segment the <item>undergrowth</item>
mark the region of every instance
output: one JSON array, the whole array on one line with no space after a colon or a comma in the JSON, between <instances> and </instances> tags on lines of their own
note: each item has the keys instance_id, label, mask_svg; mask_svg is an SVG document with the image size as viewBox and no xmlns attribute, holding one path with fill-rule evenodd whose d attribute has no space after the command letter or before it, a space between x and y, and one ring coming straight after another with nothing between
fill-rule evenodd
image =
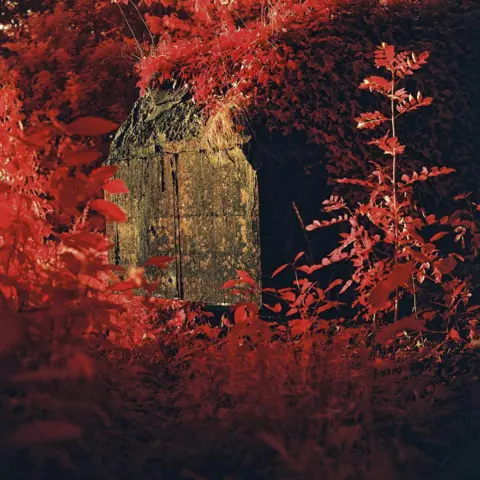
<instances>
[{"instance_id":1,"label":"undergrowth","mask_svg":"<svg viewBox=\"0 0 480 480\"><path fill-rule=\"evenodd\" d=\"M0 345L2 473L5 478L116 478L267 479L301 479L424 478L476 478L472 455L477 445L478 397L476 306L470 304L469 282L454 275L458 262L474 261L478 248L475 218L478 208L465 193L457 198L468 206L440 219L426 213L415 201L413 184L454 171L443 167L411 173L397 158L405 149L396 136L397 117L432 102L418 93L414 98L395 83L425 64L428 54L398 53L383 43L376 52L376 66L386 68L390 78L368 77L360 86L384 95L390 102L390 118L378 111L358 116L358 127L368 128L390 122L390 132L371 142L382 149L391 162L376 164L369 178L339 180L366 189L365 199L350 207L339 195L324 202L326 212L343 212L334 220L313 221L307 231L345 221L339 246L318 265L302 265L302 252L291 263L295 277L291 286L266 292L279 300L268 308L279 315L277 321L263 321L254 302L239 302L217 322L198 306L152 297L156 285L145 280L144 267L164 268L173 258L161 256L151 258L142 266L128 271L108 263L107 252L111 246L102 231L103 220L125 222L125 213L113 203L102 198L102 193L127 194L129 189L115 176L115 167L95 166L99 153L90 149L90 138L111 132L117 125L99 118L80 118L66 125L58 122L34 133L24 131L18 92L12 85L1 88L0 289L2 335ZM307 278L312 272L340 261L352 263L351 277L335 280L323 288ZM238 277L223 285L245 298L259 289L247 272L238 271ZM48 173L37 168L42 155L57 156L59 167ZM453 247L463 251L444 253L437 244L451 234ZM460 434L468 443L461 450L451 440ZM343 317L338 313L348 306L356 313ZM144 297L132 295L138 287L147 292ZM289 266L283 264L273 275L279 275Z\"/></svg>"}]
</instances>

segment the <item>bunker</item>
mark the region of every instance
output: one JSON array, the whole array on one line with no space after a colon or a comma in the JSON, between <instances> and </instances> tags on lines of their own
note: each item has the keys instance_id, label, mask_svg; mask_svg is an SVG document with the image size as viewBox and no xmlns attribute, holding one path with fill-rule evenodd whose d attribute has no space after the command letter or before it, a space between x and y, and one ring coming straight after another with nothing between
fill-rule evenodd
<instances>
[{"instance_id":1,"label":"bunker","mask_svg":"<svg viewBox=\"0 0 480 480\"><path fill-rule=\"evenodd\" d=\"M157 275L160 282L157 294L165 297L216 304L228 304L235 298L222 288L223 283L236 276L236 270L247 270L256 281L260 282L260 254L257 174L247 160L241 147L248 139L231 131L224 135L225 129L223 125L204 125L193 102L189 99L185 90L152 91L138 100L132 112L115 137L108 162L119 166L117 176L123 179L130 191L128 196L115 196L115 201L128 215L128 223L115 225L109 228L115 244L113 254L115 263L128 267L142 264L149 256L166 255L175 257L168 270Z\"/></svg>"},{"instance_id":2,"label":"bunker","mask_svg":"<svg viewBox=\"0 0 480 480\"><path fill-rule=\"evenodd\" d=\"M239 299L221 288L225 281L236 277L236 270L246 270L260 286L272 286L270 279L272 271L283 262L289 262L301 250L306 251L306 258L311 261L317 246L311 244L303 228L303 214L312 219L317 212L320 201L318 185L325 184L323 171L318 175L305 176L305 168L314 164L321 171L319 159L321 152L319 145L306 146L304 140L258 130L254 138L237 133L225 116L220 115L205 123L186 90L152 90L138 100L128 118L119 130L112 144L108 163L118 165L117 176L127 184L131 194L114 196L114 200L128 215L127 223L108 226L116 248L111 253L113 262L125 267L138 266L151 256L166 255L176 257L165 272L155 272L160 285L156 295L218 305L228 304ZM319 197L319 202L310 202L313 197ZM257 294L256 301L261 303L261 295Z\"/></svg>"}]
</instances>

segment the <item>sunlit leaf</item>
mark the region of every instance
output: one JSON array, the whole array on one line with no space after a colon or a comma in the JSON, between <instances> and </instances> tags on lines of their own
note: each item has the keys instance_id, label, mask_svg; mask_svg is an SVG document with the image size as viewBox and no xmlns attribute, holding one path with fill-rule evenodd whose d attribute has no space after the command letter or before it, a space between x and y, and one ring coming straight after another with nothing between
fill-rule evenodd
<instances>
[{"instance_id":1,"label":"sunlit leaf","mask_svg":"<svg viewBox=\"0 0 480 480\"><path fill-rule=\"evenodd\" d=\"M335 287L342 284L343 282L343 280L341 279L337 279L335 280L329 284L329 286L323 291L326 293Z\"/></svg>"},{"instance_id":2,"label":"sunlit leaf","mask_svg":"<svg viewBox=\"0 0 480 480\"><path fill-rule=\"evenodd\" d=\"M121 179L113 179L115 180L111 180L103 185L102 187L104 191L112 194L118 194L129 193L129 190Z\"/></svg>"},{"instance_id":3,"label":"sunlit leaf","mask_svg":"<svg viewBox=\"0 0 480 480\"><path fill-rule=\"evenodd\" d=\"M460 335L458 331L456 329L452 328L450 330L448 335L450 339L457 343L461 343L463 340Z\"/></svg>"},{"instance_id":4,"label":"sunlit leaf","mask_svg":"<svg viewBox=\"0 0 480 480\"><path fill-rule=\"evenodd\" d=\"M247 272L242 270L237 270L237 274L239 278L241 281L254 287L256 287L256 283L255 282Z\"/></svg>"},{"instance_id":5,"label":"sunlit leaf","mask_svg":"<svg viewBox=\"0 0 480 480\"><path fill-rule=\"evenodd\" d=\"M282 311L282 307L280 303L277 303L273 306L271 306L265 303L264 305L267 309L276 313L280 313Z\"/></svg>"},{"instance_id":6,"label":"sunlit leaf","mask_svg":"<svg viewBox=\"0 0 480 480\"><path fill-rule=\"evenodd\" d=\"M237 285L238 281L239 280L233 279L226 281L222 286L223 289L228 289Z\"/></svg>"},{"instance_id":7,"label":"sunlit leaf","mask_svg":"<svg viewBox=\"0 0 480 480\"><path fill-rule=\"evenodd\" d=\"M272 273L271 278L273 278L282 271L286 268L287 268L289 264L284 264L279 267Z\"/></svg>"},{"instance_id":8,"label":"sunlit leaf","mask_svg":"<svg viewBox=\"0 0 480 480\"><path fill-rule=\"evenodd\" d=\"M294 260L294 264L295 263L306 254L305 253L304 251L300 252L296 255L296 256Z\"/></svg>"},{"instance_id":9,"label":"sunlit leaf","mask_svg":"<svg viewBox=\"0 0 480 480\"><path fill-rule=\"evenodd\" d=\"M106 200L98 199L90 202L90 208L105 216L107 219L121 223L127 222L127 217L124 211L119 207L113 203Z\"/></svg>"}]
</instances>

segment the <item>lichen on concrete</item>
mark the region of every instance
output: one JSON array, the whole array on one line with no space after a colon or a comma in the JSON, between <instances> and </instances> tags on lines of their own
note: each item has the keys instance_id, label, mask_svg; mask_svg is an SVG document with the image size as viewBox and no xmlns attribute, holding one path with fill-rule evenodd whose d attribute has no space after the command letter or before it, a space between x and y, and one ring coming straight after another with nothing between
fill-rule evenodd
<instances>
[{"instance_id":1,"label":"lichen on concrete","mask_svg":"<svg viewBox=\"0 0 480 480\"><path fill-rule=\"evenodd\" d=\"M126 267L142 264L149 256L168 255L176 258L167 271L159 273L160 285L157 294L165 297L222 304L238 300L220 287L224 282L236 276L236 269L247 270L260 283L260 257L258 211L258 198L256 174L239 147L248 140L233 132L216 131L217 139L212 143L212 122L205 123L185 90L168 92L155 90L138 100L127 120L118 131L112 144L108 164L118 164L117 177L123 179L130 191L127 196L116 195L112 198L128 214L128 222L110 228L110 234L115 244L111 260ZM230 125L223 115L214 125Z\"/></svg>"}]
</instances>

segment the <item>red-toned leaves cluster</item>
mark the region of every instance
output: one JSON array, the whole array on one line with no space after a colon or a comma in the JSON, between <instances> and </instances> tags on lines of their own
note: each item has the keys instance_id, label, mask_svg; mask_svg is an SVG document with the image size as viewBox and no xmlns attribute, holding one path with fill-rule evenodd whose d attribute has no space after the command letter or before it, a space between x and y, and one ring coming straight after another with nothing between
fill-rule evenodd
<instances>
[{"instance_id":1,"label":"red-toned leaves cluster","mask_svg":"<svg viewBox=\"0 0 480 480\"><path fill-rule=\"evenodd\" d=\"M143 269L134 269L129 272L108 262L108 251L113 247L103 232L105 221L126 222L126 215L116 204L101 198L103 192L125 194L129 191L121 180L112 178L118 168L114 166L103 166L86 171L82 168L98 158L98 152L78 148L74 141L66 135L99 135L112 130L117 124L97 117L79 118L65 127L60 122L55 128L45 128L41 146L23 128L19 92L12 86L3 86L0 90L1 105L0 132L0 300L2 339L0 343L0 357L11 355L27 347L28 358L48 360L38 371L15 374L19 382L33 378L37 381L91 376L93 365L80 347L102 336L109 329L116 330L116 344L131 347L141 341L148 328L152 309L163 308L147 296L138 298L136 302L126 301L126 296L112 295L112 290L120 290L131 295L133 289L141 288L151 294L157 286L145 280ZM48 171L38 168L44 155L60 155L55 164L63 165ZM168 257L154 257L145 264L164 268L172 259ZM65 365L61 367L48 359L62 359ZM131 342L131 329L135 329L134 342ZM59 148L68 143L68 150ZM172 305L162 305L169 310Z\"/></svg>"},{"instance_id":2,"label":"red-toned leaves cluster","mask_svg":"<svg viewBox=\"0 0 480 480\"><path fill-rule=\"evenodd\" d=\"M436 73L433 81L422 72L420 80L435 96L445 92L449 100L433 112L422 116L423 135L415 135L418 163L433 167L449 156L451 165L468 178L479 180L478 171L471 161L478 147L467 126L475 121L474 94L460 77L471 78L477 62L470 38L465 32L464 18L477 9L474 2L464 2L457 10L446 4L431 6L417 2L396 2L386 7L383 2L344 1L300 2L294 0L267 5L249 0L228 2L181 0L161 15L156 6L147 15L147 22L158 40L155 49L140 62L141 88L188 85L196 102L204 106L207 114L226 102L242 107L248 112L249 123L285 133L304 132L307 140L324 145L326 152L323 157L331 176L369 173L362 141L351 126L351 111L355 117L361 108L358 96L351 88L363 70L364 57L371 55L380 32L389 43L408 44L421 41L427 51L417 54L410 51L396 53L394 47L384 44L374 55L375 67L387 66L395 73L396 79L408 79L425 65L432 51L431 68ZM431 98L407 94L401 87L393 91L400 114L429 104ZM375 74L367 78L360 88L391 94L391 82ZM367 127L385 119L372 100L371 116L362 124ZM448 196L456 178L440 186ZM406 133L414 135L414 121L406 127ZM418 20L412 29L412 14Z\"/></svg>"},{"instance_id":3,"label":"red-toned leaves cluster","mask_svg":"<svg viewBox=\"0 0 480 480\"><path fill-rule=\"evenodd\" d=\"M342 260L350 260L353 270L347 286L353 285L357 296L351 304L358 309L357 317L368 321L389 320L389 312L393 314L394 324L408 324L410 329L424 330L425 322L440 317L447 332L463 316L468 317L469 283L455 278L455 270L459 262L465 261L463 256L455 252L445 256L435 244L449 233L443 230L432 230L437 226L448 227L457 234L456 241L461 241L463 231L458 219L466 216L464 224L470 231L471 241L475 242L475 221L469 213L457 211L453 216L445 215L439 221L434 214L427 214L415 199L414 184L438 176L453 173L454 169L443 167L424 168L412 174L402 173L409 166L397 156L406 151L395 134L397 119L402 115L432 103L432 98L423 96L419 91L415 100L405 88L397 88L398 80L412 74L427 62L428 51L417 56L411 52L396 53L395 48L384 43L375 52L375 65L388 71L389 77L368 77L359 87L380 94L387 99L390 109L389 117L378 111L359 115L355 120L359 129L374 129L385 124L391 129L384 135L367 143L376 146L391 158L391 162L381 164L373 162L375 169L367 179L338 179L340 183L362 186L368 193L368 199L349 209L344 198L335 195L323 202L325 211L337 215L331 220L316 220L305 227L308 232L340 222L348 222L350 231L341 234L340 245L318 265L296 269L309 274L320 268ZM410 301L411 316L399 323L400 305ZM380 344L399 329L394 326L381 330ZM442 298L448 299L446 309L436 309L433 317L431 306ZM425 282L426 278L441 288L437 291ZM469 195L461 195L458 200L464 199Z\"/></svg>"}]
</instances>

